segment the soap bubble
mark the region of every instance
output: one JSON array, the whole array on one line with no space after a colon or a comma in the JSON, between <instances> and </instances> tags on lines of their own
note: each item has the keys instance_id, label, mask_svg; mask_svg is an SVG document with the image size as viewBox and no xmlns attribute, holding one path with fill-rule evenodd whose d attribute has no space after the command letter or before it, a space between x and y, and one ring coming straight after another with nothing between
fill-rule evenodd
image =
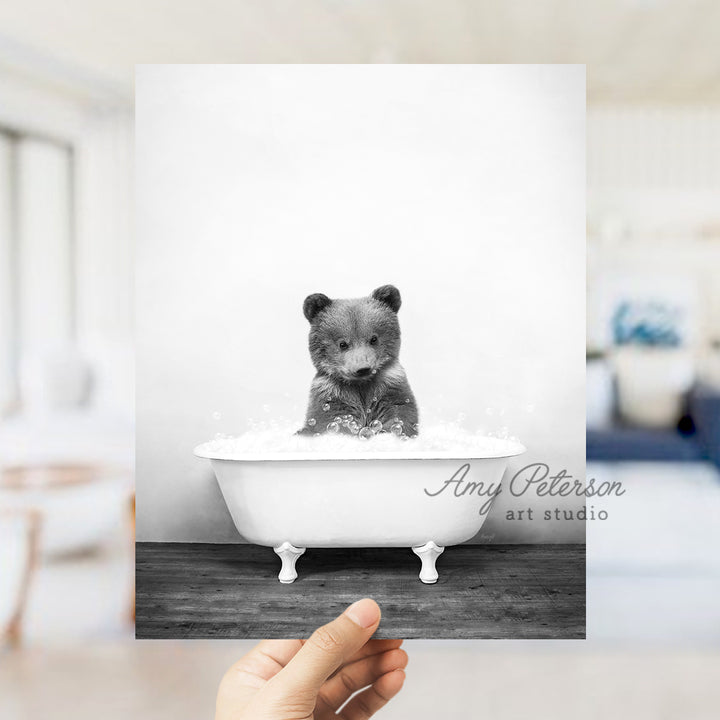
<instances>
[{"instance_id":1,"label":"soap bubble","mask_svg":"<svg viewBox=\"0 0 720 720\"><path fill-rule=\"evenodd\" d=\"M222 419L222 414L218 411L216 411L212 413L212 418L217 421Z\"/></svg>"},{"instance_id":2,"label":"soap bubble","mask_svg":"<svg viewBox=\"0 0 720 720\"><path fill-rule=\"evenodd\" d=\"M314 418L310 418L307 422L308 426L313 427L316 425L316 419Z\"/></svg>"},{"instance_id":3,"label":"soap bubble","mask_svg":"<svg viewBox=\"0 0 720 720\"><path fill-rule=\"evenodd\" d=\"M327 432L337 434L335 433L339 433L340 429L340 424L335 421L331 421L327 426Z\"/></svg>"},{"instance_id":4,"label":"soap bubble","mask_svg":"<svg viewBox=\"0 0 720 720\"><path fill-rule=\"evenodd\" d=\"M366 410L366 411L369 415L372 411L372 408L370 407L369 406Z\"/></svg>"},{"instance_id":5,"label":"soap bubble","mask_svg":"<svg viewBox=\"0 0 720 720\"><path fill-rule=\"evenodd\" d=\"M344 423L343 422L343 416L335 416L333 420L333 422L340 424Z\"/></svg>"},{"instance_id":6,"label":"soap bubble","mask_svg":"<svg viewBox=\"0 0 720 720\"><path fill-rule=\"evenodd\" d=\"M376 434L382 431L383 426L382 422L376 419L377 420L375 420L371 422L369 427L372 432Z\"/></svg>"},{"instance_id":7,"label":"soap bubble","mask_svg":"<svg viewBox=\"0 0 720 720\"><path fill-rule=\"evenodd\" d=\"M419 429L419 423L414 423L413 422L412 427L414 431L418 431Z\"/></svg>"},{"instance_id":8,"label":"soap bubble","mask_svg":"<svg viewBox=\"0 0 720 720\"><path fill-rule=\"evenodd\" d=\"M365 440L372 438L374 435L373 431L368 427L362 427L358 433L358 437Z\"/></svg>"},{"instance_id":9,"label":"soap bubble","mask_svg":"<svg viewBox=\"0 0 720 720\"><path fill-rule=\"evenodd\" d=\"M378 400L377 396L374 396L371 401L373 404L378 402Z\"/></svg>"},{"instance_id":10,"label":"soap bubble","mask_svg":"<svg viewBox=\"0 0 720 720\"><path fill-rule=\"evenodd\" d=\"M405 401L406 404L409 404L411 402L410 398L406 398Z\"/></svg>"},{"instance_id":11,"label":"soap bubble","mask_svg":"<svg viewBox=\"0 0 720 720\"><path fill-rule=\"evenodd\" d=\"M323 406L323 411L327 412L329 411L331 406L330 405L329 403L325 403Z\"/></svg>"},{"instance_id":12,"label":"soap bubble","mask_svg":"<svg viewBox=\"0 0 720 720\"><path fill-rule=\"evenodd\" d=\"M350 431L354 434L358 433L358 432L360 428L359 424L354 420L350 420L352 421L349 421L347 426Z\"/></svg>"},{"instance_id":13,"label":"soap bubble","mask_svg":"<svg viewBox=\"0 0 720 720\"><path fill-rule=\"evenodd\" d=\"M390 432L395 435L400 437L403 433L403 427L401 423L397 423L395 422L391 425L390 430Z\"/></svg>"}]
</instances>

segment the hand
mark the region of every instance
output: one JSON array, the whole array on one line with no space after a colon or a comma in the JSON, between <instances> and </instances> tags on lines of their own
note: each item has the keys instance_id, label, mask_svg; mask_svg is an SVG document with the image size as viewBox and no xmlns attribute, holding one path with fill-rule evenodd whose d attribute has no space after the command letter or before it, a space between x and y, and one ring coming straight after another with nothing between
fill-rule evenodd
<instances>
[{"instance_id":1,"label":"hand","mask_svg":"<svg viewBox=\"0 0 720 720\"><path fill-rule=\"evenodd\" d=\"M402 640L370 640L380 621L380 609L372 599L363 599L350 606L338 618L316 630L308 640L264 640L229 669L221 681L216 702L216 720L324 720L338 717L344 720L365 720L373 715L401 690L404 680L408 656L400 647ZM340 709L352 695L363 688L361 692Z\"/></svg>"}]
</instances>

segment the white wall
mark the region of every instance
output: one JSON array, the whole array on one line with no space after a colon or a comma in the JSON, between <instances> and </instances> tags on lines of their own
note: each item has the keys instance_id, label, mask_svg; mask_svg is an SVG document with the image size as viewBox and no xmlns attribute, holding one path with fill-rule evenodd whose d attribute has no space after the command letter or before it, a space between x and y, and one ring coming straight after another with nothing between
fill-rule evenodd
<instances>
[{"instance_id":1,"label":"white wall","mask_svg":"<svg viewBox=\"0 0 720 720\"><path fill-rule=\"evenodd\" d=\"M142 540L234 541L238 538L207 464L192 457L193 446L217 433L242 433L248 418L300 417L313 373L307 350L307 324L300 311L304 297L314 291L342 297L364 295L383 283L396 283L402 294L403 362L424 415L453 419L463 411L468 426L498 430L506 425L528 445L527 461L541 460L584 477L585 203L584 68L577 66L147 66L138 68L136 110L137 214L137 422L138 537ZM503 497L482 532L497 541L583 540L583 523L502 523L509 496Z\"/></svg>"},{"instance_id":2,"label":"white wall","mask_svg":"<svg viewBox=\"0 0 720 720\"><path fill-rule=\"evenodd\" d=\"M78 218L76 260L78 314L77 319L79 341L84 352L92 364L97 382L95 403L121 414L130 422L134 422L135 369L134 346L134 307L133 303L134 255L133 112L128 107L108 110L99 109L89 117L76 157Z\"/></svg>"},{"instance_id":3,"label":"white wall","mask_svg":"<svg viewBox=\"0 0 720 720\"><path fill-rule=\"evenodd\" d=\"M656 288L655 296L684 294L692 299L694 332L693 339L699 355L706 353L709 341L720 338L720 285L717 281L720 261L720 108L698 106L629 106L603 105L588 111L588 222L590 234L588 339L591 345L603 347L609 342L608 316L611 311L615 285L625 277L636 287L643 284Z\"/></svg>"}]
</instances>

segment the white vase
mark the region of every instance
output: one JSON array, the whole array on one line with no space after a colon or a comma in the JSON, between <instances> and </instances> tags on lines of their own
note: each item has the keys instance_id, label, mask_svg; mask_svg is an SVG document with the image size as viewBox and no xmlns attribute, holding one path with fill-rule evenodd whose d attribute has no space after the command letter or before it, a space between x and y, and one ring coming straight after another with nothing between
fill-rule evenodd
<instances>
[{"instance_id":1,"label":"white vase","mask_svg":"<svg viewBox=\"0 0 720 720\"><path fill-rule=\"evenodd\" d=\"M695 378L694 358L691 352L684 348L669 348L629 345L617 348L613 355L613 364L617 380L618 396L618 406L621 417L629 423L642 426L659 428L674 426L681 417L685 395L690 390Z\"/></svg>"},{"instance_id":2,"label":"white vase","mask_svg":"<svg viewBox=\"0 0 720 720\"><path fill-rule=\"evenodd\" d=\"M588 429L599 429L606 428L611 424L613 409L613 390L612 371L605 359L589 359L586 366L586 424Z\"/></svg>"}]
</instances>

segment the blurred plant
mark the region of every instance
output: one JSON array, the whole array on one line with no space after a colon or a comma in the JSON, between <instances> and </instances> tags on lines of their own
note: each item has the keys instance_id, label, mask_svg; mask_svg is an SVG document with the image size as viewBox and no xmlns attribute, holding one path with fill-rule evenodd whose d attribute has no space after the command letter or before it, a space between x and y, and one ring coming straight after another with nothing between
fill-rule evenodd
<instances>
[{"instance_id":1,"label":"blurred plant","mask_svg":"<svg viewBox=\"0 0 720 720\"><path fill-rule=\"evenodd\" d=\"M678 347L683 343L680 329L681 321L681 310L658 301L642 302L622 301L618 306L612 318L612 322L614 341L616 345L639 345L657 347Z\"/></svg>"}]
</instances>

